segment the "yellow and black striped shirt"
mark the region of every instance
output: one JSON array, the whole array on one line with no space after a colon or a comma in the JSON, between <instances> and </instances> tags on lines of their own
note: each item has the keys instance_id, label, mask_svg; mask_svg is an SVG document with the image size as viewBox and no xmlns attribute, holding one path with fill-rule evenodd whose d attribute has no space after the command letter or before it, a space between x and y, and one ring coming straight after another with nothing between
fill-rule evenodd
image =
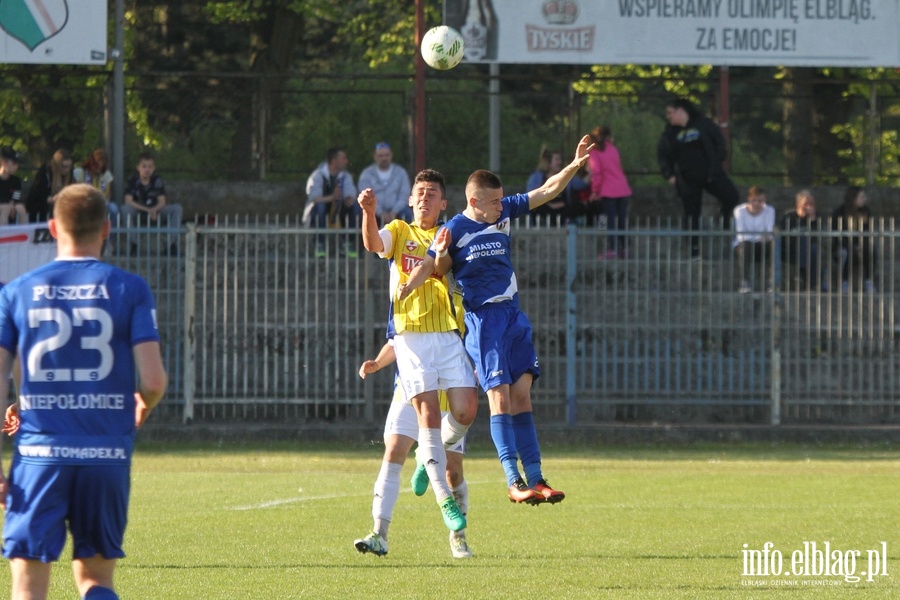
<instances>
[{"instance_id":1,"label":"yellow and black striped shirt","mask_svg":"<svg viewBox=\"0 0 900 600\"><path fill-rule=\"evenodd\" d=\"M424 230L417 226L398 219L387 224L385 228L391 235L393 243L390 254L385 257L391 260L390 271L391 308L394 328L397 333L410 332L444 332L460 330L461 313L456 312L451 301L450 284L447 276L441 277L433 275L421 286L403 301L397 301L396 294L399 285L407 281L412 270L424 260L426 252L438 230L437 226L429 230Z\"/></svg>"}]
</instances>

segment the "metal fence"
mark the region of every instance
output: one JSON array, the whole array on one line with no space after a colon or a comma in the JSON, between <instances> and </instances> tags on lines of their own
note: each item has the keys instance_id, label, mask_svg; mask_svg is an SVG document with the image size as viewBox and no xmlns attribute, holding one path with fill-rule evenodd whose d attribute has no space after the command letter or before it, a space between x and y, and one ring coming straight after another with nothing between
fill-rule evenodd
<instances>
[{"instance_id":1,"label":"metal fence","mask_svg":"<svg viewBox=\"0 0 900 600\"><path fill-rule=\"evenodd\" d=\"M533 390L535 409L545 420L580 425L611 422L716 423L898 423L900 412L897 380L900 338L896 316L898 251L893 220L877 221L870 232L776 233L774 251L752 265L751 290L741 289L743 279L732 249L732 235L710 221L699 234L700 258L691 258L685 233L672 221L633 222L627 234L627 255L607 259L607 248L615 233L589 228L516 226L511 234L522 307L532 322L542 373ZM391 398L392 373L387 370L361 381L356 369L382 345L388 306L388 264L368 252L348 257L346 241L358 239L357 232L305 229L296 221L219 219L213 223L187 225L174 253L165 229L118 228L107 251L109 260L146 277L155 291L170 388L159 415L169 421L235 422L380 421ZM802 272L790 267L791 248L802 239L819 250L802 265L821 276L816 280L801 281ZM868 245L870 272L850 255L844 273L840 250L851 237ZM316 257L316 240L325 240L326 256Z\"/></svg>"}]
</instances>

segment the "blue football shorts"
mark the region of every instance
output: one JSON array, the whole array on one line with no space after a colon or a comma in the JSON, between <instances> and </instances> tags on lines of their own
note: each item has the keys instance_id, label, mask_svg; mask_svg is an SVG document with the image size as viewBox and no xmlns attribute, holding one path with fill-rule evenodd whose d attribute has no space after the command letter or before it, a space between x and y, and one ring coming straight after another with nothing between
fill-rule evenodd
<instances>
[{"instance_id":1,"label":"blue football shorts","mask_svg":"<svg viewBox=\"0 0 900 600\"><path fill-rule=\"evenodd\" d=\"M532 328L526 315L519 309L506 304L482 306L475 311L465 313L466 332L465 341L466 349L475 366L479 382L485 391L503 384L512 384L526 373L531 373L535 380L541 375L532 338Z\"/></svg>"},{"instance_id":2,"label":"blue football shorts","mask_svg":"<svg viewBox=\"0 0 900 600\"><path fill-rule=\"evenodd\" d=\"M130 465L103 466L39 465L23 463L14 457L10 472L6 515L3 531L3 556L7 558L20 558L52 562L58 560L66 541L67 520L73 540L73 559L89 558L99 554L108 560L125 557L122 547L127 519L127 510L130 491Z\"/></svg>"}]
</instances>

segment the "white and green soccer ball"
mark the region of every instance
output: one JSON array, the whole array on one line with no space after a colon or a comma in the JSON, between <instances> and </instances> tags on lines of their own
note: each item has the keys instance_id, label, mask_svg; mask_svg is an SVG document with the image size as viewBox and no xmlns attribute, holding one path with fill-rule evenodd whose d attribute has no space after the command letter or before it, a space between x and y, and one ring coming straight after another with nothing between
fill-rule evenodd
<instances>
[{"instance_id":1,"label":"white and green soccer ball","mask_svg":"<svg viewBox=\"0 0 900 600\"><path fill-rule=\"evenodd\" d=\"M438 70L448 70L454 68L462 59L464 55L464 44L463 39L459 32L450 27L441 25L428 30L423 37L421 47L421 53L426 63L431 67Z\"/></svg>"}]
</instances>

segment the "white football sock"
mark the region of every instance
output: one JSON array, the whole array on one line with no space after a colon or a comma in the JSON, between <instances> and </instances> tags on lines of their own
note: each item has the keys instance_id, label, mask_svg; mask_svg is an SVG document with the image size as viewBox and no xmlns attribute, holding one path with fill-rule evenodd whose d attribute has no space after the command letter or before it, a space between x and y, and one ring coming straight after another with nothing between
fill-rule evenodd
<instances>
[{"instance_id":1,"label":"white football sock","mask_svg":"<svg viewBox=\"0 0 900 600\"><path fill-rule=\"evenodd\" d=\"M398 499L401 485L401 474L403 465L389 462L384 460L375 482L372 509L374 524L373 530L387 541L388 530L395 506Z\"/></svg>"},{"instance_id":2,"label":"white football sock","mask_svg":"<svg viewBox=\"0 0 900 600\"><path fill-rule=\"evenodd\" d=\"M461 425L453 416L449 411L443 417L441 421L441 436L445 449L454 445L465 436L470 426Z\"/></svg>"},{"instance_id":3,"label":"white football sock","mask_svg":"<svg viewBox=\"0 0 900 600\"><path fill-rule=\"evenodd\" d=\"M424 464L438 503L453 495L446 481L446 452L441 439L441 429L419 428L419 434L417 455L420 461Z\"/></svg>"},{"instance_id":4,"label":"white football sock","mask_svg":"<svg viewBox=\"0 0 900 600\"><path fill-rule=\"evenodd\" d=\"M453 495L463 515L466 515L468 511L468 485L466 480L464 479L460 484L452 489Z\"/></svg>"}]
</instances>

